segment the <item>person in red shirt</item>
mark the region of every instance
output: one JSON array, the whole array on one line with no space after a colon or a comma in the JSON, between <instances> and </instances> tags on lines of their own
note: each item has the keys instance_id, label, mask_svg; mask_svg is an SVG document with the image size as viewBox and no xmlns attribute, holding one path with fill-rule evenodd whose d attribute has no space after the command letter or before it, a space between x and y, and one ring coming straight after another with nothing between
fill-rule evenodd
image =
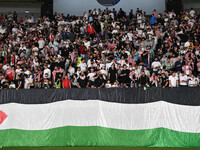
<instances>
[{"instance_id":1,"label":"person in red shirt","mask_svg":"<svg viewBox=\"0 0 200 150\"><path fill-rule=\"evenodd\" d=\"M7 69L6 74L6 79L7 77L9 81L10 81L14 80L15 74L14 67L11 67L11 66Z\"/></svg>"},{"instance_id":2,"label":"person in red shirt","mask_svg":"<svg viewBox=\"0 0 200 150\"><path fill-rule=\"evenodd\" d=\"M85 53L86 55L87 48L84 44L83 42L80 48L79 47L80 56L83 58L85 58Z\"/></svg>"},{"instance_id":3,"label":"person in red shirt","mask_svg":"<svg viewBox=\"0 0 200 150\"><path fill-rule=\"evenodd\" d=\"M71 82L67 75L65 75L65 79L63 79L62 84L63 88L71 88Z\"/></svg>"},{"instance_id":4,"label":"person in red shirt","mask_svg":"<svg viewBox=\"0 0 200 150\"><path fill-rule=\"evenodd\" d=\"M93 39L94 38L95 30L93 26L89 23L87 29L87 30L89 33L91 38Z\"/></svg>"},{"instance_id":5,"label":"person in red shirt","mask_svg":"<svg viewBox=\"0 0 200 150\"><path fill-rule=\"evenodd\" d=\"M3 19L3 14L1 14L0 18L0 22L3 22L4 18Z\"/></svg>"}]
</instances>

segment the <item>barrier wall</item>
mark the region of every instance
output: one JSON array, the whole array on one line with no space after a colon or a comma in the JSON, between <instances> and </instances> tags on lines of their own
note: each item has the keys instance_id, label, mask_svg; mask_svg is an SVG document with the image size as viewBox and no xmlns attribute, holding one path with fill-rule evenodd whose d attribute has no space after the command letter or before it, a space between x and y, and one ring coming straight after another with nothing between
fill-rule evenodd
<instances>
[{"instance_id":1,"label":"barrier wall","mask_svg":"<svg viewBox=\"0 0 200 150\"><path fill-rule=\"evenodd\" d=\"M64 15L71 14L69 15L83 16L83 14L85 11L92 10L95 8L106 9L106 6L104 6L98 3L97 0L58 0L54 0L54 5L53 3L54 9L54 13L56 12L60 13L64 13ZM152 0L154 1L146 0L120 0L120 2L116 5L108 8L112 10L114 7L117 11L118 10L121 8L128 14L132 8L135 14L137 8L139 8L146 12L148 15L152 13L155 8L159 13L163 13L165 9L165 0Z\"/></svg>"}]
</instances>

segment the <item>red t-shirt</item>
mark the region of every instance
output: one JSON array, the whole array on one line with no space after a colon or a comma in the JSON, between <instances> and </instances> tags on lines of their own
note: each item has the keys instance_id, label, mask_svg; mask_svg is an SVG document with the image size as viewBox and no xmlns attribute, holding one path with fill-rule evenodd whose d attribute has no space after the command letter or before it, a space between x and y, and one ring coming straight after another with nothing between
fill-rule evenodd
<instances>
[{"instance_id":1,"label":"red t-shirt","mask_svg":"<svg viewBox=\"0 0 200 150\"><path fill-rule=\"evenodd\" d=\"M81 46L79 50L80 52L80 54L85 54L87 49L86 46Z\"/></svg>"},{"instance_id":2,"label":"red t-shirt","mask_svg":"<svg viewBox=\"0 0 200 150\"><path fill-rule=\"evenodd\" d=\"M88 26L87 29L89 33L90 34L94 34L94 27L92 26Z\"/></svg>"},{"instance_id":3,"label":"red t-shirt","mask_svg":"<svg viewBox=\"0 0 200 150\"><path fill-rule=\"evenodd\" d=\"M70 81L71 83L70 79L64 79L62 83L63 83L63 88L70 88Z\"/></svg>"}]
</instances>

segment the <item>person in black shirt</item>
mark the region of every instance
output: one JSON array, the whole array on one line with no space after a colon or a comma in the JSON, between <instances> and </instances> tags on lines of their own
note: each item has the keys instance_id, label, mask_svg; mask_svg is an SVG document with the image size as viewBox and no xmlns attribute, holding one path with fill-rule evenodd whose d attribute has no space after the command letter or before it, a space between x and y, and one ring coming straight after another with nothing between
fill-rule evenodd
<instances>
[{"instance_id":1,"label":"person in black shirt","mask_svg":"<svg viewBox=\"0 0 200 150\"><path fill-rule=\"evenodd\" d=\"M112 60L114 59L114 52L113 54L112 50L109 51L111 52L107 54L108 58Z\"/></svg>"},{"instance_id":2,"label":"person in black shirt","mask_svg":"<svg viewBox=\"0 0 200 150\"><path fill-rule=\"evenodd\" d=\"M122 70L120 75L121 81L121 83L124 83L129 84L130 82L129 73L131 72L128 70L126 65L123 65L123 70Z\"/></svg>"},{"instance_id":3,"label":"person in black shirt","mask_svg":"<svg viewBox=\"0 0 200 150\"><path fill-rule=\"evenodd\" d=\"M105 82L102 75L101 75L97 74L94 78L95 80L94 84L95 82L95 87L98 88L103 88L105 86Z\"/></svg>"},{"instance_id":4,"label":"person in black shirt","mask_svg":"<svg viewBox=\"0 0 200 150\"><path fill-rule=\"evenodd\" d=\"M162 73L161 78L161 87L163 87L164 88L168 86L168 79L164 73Z\"/></svg>"},{"instance_id":5,"label":"person in black shirt","mask_svg":"<svg viewBox=\"0 0 200 150\"><path fill-rule=\"evenodd\" d=\"M81 74L77 81L78 88L88 88L89 84L88 80L85 74L83 73L85 72L81 72Z\"/></svg>"},{"instance_id":6,"label":"person in black shirt","mask_svg":"<svg viewBox=\"0 0 200 150\"><path fill-rule=\"evenodd\" d=\"M60 68L65 69L65 60L64 62L63 58L60 58L59 66Z\"/></svg>"},{"instance_id":7,"label":"person in black shirt","mask_svg":"<svg viewBox=\"0 0 200 150\"><path fill-rule=\"evenodd\" d=\"M143 87L147 85L149 85L149 77L145 75L145 73L143 70L142 73L140 77L139 78L138 85L139 87Z\"/></svg>"},{"instance_id":8,"label":"person in black shirt","mask_svg":"<svg viewBox=\"0 0 200 150\"><path fill-rule=\"evenodd\" d=\"M13 19L17 24L17 19L18 15L17 15L16 11L14 11L13 15Z\"/></svg>"},{"instance_id":9,"label":"person in black shirt","mask_svg":"<svg viewBox=\"0 0 200 150\"><path fill-rule=\"evenodd\" d=\"M109 79L111 84L113 84L117 79L117 71L115 67L115 66L114 62L109 69L109 70L108 74L109 72L108 77Z\"/></svg>"},{"instance_id":10,"label":"person in black shirt","mask_svg":"<svg viewBox=\"0 0 200 150\"><path fill-rule=\"evenodd\" d=\"M5 78L5 81L3 83L3 88L5 89L9 89L9 82L8 78Z\"/></svg>"},{"instance_id":11,"label":"person in black shirt","mask_svg":"<svg viewBox=\"0 0 200 150\"><path fill-rule=\"evenodd\" d=\"M125 50L124 48L121 54L121 58L123 55L125 60L126 59L128 58L127 52L126 54Z\"/></svg>"},{"instance_id":12,"label":"person in black shirt","mask_svg":"<svg viewBox=\"0 0 200 150\"><path fill-rule=\"evenodd\" d=\"M5 59L2 55L2 53L0 53L0 63L3 64Z\"/></svg>"},{"instance_id":13,"label":"person in black shirt","mask_svg":"<svg viewBox=\"0 0 200 150\"><path fill-rule=\"evenodd\" d=\"M16 90L21 89L23 88L23 84L21 79L17 74L16 80L14 82L16 86Z\"/></svg>"}]
</instances>

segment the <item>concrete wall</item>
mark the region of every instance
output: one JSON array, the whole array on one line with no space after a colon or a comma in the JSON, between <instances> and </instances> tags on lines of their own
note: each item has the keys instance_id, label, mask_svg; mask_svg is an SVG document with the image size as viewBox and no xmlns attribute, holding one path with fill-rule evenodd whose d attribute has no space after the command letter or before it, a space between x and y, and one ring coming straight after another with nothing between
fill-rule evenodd
<instances>
[{"instance_id":1,"label":"concrete wall","mask_svg":"<svg viewBox=\"0 0 200 150\"><path fill-rule=\"evenodd\" d=\"M191 8L191 7L195 9L193 10L196 10L199 14L200 10L200 0L182 0L183 2L183 8L186 10L190 10Z\"/></svg>"},{"instance_id":2,"label":"concrete wall","mask_svg":"<svg viewBox=\"0 0 200 150\"><path fill-rule=\"evenodd\" d=\"M29 15L34 14L35 17L37 17L41 15L41 2L37 0L17 0L19 1L15 0L0 0L0 14L4 14L4 15L8 13L10 11L16 11L18 15L18 17L24 17L26 15L31 16ZM30 14L26 14L25 11L28 10L29 10Z\"/></svg>"},{"instance_id":3,"label":"concrete wall","mask_svg":"<svg viewBox=\"0 0 200 150\"><path fill-rule=\"evenodd\" d=\"M82 16L84 11L87 11L94 8L98 8L105 9L106 7L101 5L95 0L54 0L54 13L56 12L60 13L69 14L73 15ZM108 8L110 9L115 8L118 10L120 9L118 8L123 8L127 13L131 10L129 9L133 9L134 11L135 12L137 8L139 8L147 12L147 14L151 14L153 11L153 9L156 9L158 12L163 13L165 9L165 0L120 0L120 2L116 5Z\"/></svg>"}]
</instances>

